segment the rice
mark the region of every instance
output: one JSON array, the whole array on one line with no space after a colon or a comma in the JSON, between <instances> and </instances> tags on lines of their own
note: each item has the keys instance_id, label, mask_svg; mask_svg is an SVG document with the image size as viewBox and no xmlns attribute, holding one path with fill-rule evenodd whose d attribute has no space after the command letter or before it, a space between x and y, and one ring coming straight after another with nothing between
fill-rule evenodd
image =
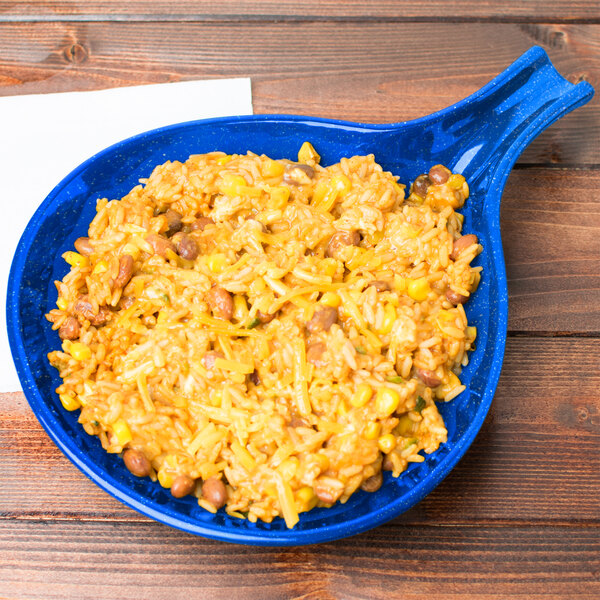
<instances>
[{"instance_id":1,"label":"rice","mask_svg":"<svg viewBox=\"0 0 600 600\"><path fill-rule=\"evenodd\" d=\"M132 474L151 477L177 497L195 496L200 507L213 513L222 507L231 516L269 522L279 516L292 528L301 512L346 501L356 490L377 491L385 469L397 478L411 462L420 462L448 439L446 429L434 401L450 401L465 389L458 376L476 337L462 306L479 283L480 269L469 266L481 248L474 235L461 236L462 217L457 211L469 195L465 178L437 165L414 182L408 197L395 176L382 170L372 155L350 157L324 169L310 143L302 145L298 163L254 155L198 154L184 162L165 162L121 200L100 199L87 237L74 241L77 251L63 255L72 268L57 285L57 307L46 316L62 339L62 347L47 355L64 382L56 389L65 410L80 410L79 421L87 433L97 436L107 452L121 454Z\"/></svg>"}]
</instances>

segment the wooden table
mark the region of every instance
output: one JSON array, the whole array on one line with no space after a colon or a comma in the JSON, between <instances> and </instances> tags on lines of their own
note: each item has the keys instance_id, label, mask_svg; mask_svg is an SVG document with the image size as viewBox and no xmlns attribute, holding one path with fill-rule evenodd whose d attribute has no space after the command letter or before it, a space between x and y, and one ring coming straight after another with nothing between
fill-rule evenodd
<instances>
[{"instance_id":1,"label":"wooden table","mask_svg":"<svg viewBox=\"0 0 600 600\"><path fill-rule=\"evenodd\" d=\"M21 393L0 395L0 597L12 598L101 599L250 598L367 598L600 598L600 101L596 99L542 134L523 155L510 178L503 201L502 229L510 289L509 334L504 367L492 409L475 443L451 475L426 499L395 521L353 538L311 547L267 549L228 545L178 532L130 511L95 486L64 458L41 429ZM0 95L97 89L114 86L232 76L252 76L255 113L285 112L377 122L410 119L446 106L480 87L534 43L544 46L560 71L571 81L588 80L600 91L600 5L597 0L542 0L498 1L458 0L343 2L336 0L273 1L225 0L216 3L133 0L54 1L33 0L23 3L0 0Z\"/></svg>"}]
</instances>

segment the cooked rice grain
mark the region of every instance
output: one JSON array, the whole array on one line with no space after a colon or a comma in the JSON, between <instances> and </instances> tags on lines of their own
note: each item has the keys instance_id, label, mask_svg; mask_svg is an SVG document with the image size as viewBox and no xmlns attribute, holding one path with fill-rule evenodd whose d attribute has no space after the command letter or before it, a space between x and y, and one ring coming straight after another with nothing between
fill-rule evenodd
<instances>
[{"instance_id":1,"label":"cooked rice grain","mask_svg":"<svg viewBox=\"0 0 600 600\"><path fill-rule=\"evenodd\" d=\"M78 325L76 339L63 339L62 348L48 355L64 382L57 390L66 409L80 408L79 421L87 433L98 436L107 453L135 449L150 460L149 476L168 489L179 476L186 475L198 482L193 492L200 506L213 513L224 503L228 514L253 521L282 517L293 528L300 512L345 501L368 479L386 468L396 477L412 462L420 462L447 440L447 433L434 400L451 400L465 389L458 376L477 333L468 325L463 306L449 301L445 292L469 296L477 286L481 269L469 265L482 247L472 243L452 260L453 243L460 237L463 219L457 211L468 197L468 186L430 185L424 198L412 192L406 200L403 186L375 162L373 155L350 157L324 169L311 153L310 166L254 155L227 155L215 152L161 165L121 200L98 199L97 213L89 228L90 255L66 254L72 269L57 285L57 308L46 316L65 338L62 324ZM201 481L214 478L224 481L226 500L202 493ZM130 256L134 265L121 288L117 284L124 254ZM429 369L441 383L434 388L426 386L417 369Z\"/></svg>"}]
</instances>

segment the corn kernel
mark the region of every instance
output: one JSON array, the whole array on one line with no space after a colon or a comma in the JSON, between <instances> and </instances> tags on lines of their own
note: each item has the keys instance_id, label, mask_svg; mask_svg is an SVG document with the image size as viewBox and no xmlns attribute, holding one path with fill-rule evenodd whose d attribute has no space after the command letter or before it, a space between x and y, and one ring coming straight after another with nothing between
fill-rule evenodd
<instances>
[{"instance_id":1,"label":"corn kernel","mask_svg":"<svg viewBox=\"0 0 600 600\"><path fill-rule=\"evenodd\" d=\"M397 318L397 314L394 306L390 303L386 303L384 307L384 319L381 327L378 332L381 334L389 334L391 331Z\"/></svg>"},{"instance_id":2,"label":"corn kernel","mask_svg":"<svg viewBox=\"0 0 600 600\"><path fill-rule=\"evenodd\" d=\"M166 464L168 468L172 469L176 469L178 465L177 456L174 454L167 454L164 460L164 464Z\"/></svg>"},{"instance_id":3,"label":"corn kernel","mask_svg":"<svg viewBox=\"0 0 600 600\"><path fill-rule=\"evenodd\" d=\"M299 505L299 512L305 512L310 510L316 506L318 500L316 495L312 487L308 486L304 486L296 492L296 504Z\"/></svg>"},{"instance_id":4,"label":"corn kernel","mask_svg":"<svg viewBox=\"0 0 600 600\"><path fill-rule=\"evenodd\" d=\"M377 393L375 403L375 407L378 414L386 417L392 414L397 408L400 402L400 395L396 390L386 387L382 387L377 390Z\"/></svg>"},{"instance_id":5,"label":"corn kernel","mask_svg":"<svg viewBox=\"0 0 600 600\"><path fill-rule=\"evenodd\" d=\"M347 268L352 271L362 266L365 262L365 255L367 254L367 250L363 248L356 246L347 247L353 251L352 255L345 263Z\"/></svg>"},{"instance_id":6,"label":"corn kernel","mask_svg":"<svg viewBox=\"0 0 600 600\"><path fill-rule=\"evenodd\" d=\"M383 238L384 236L384 232L380 230L376 230L375 232L367 234L366 237L367 240L370 244L375 245L379 243Z\"/></svg>"},{"instance_id":7,"label":"corn kernel","mask_svg":"<svg viewBox=\"0 0 600 600\"><path fill-rule=\"evenodd\" d=\"M266 288L266 284L263 278L262 277L258 277L250 284L249 289L252 294L257 295L264 291Z\"/></svg>"},{"instance_id":8,"label":"corn kernel","mask_svg":"<svg viewBox=\"0 0 600 600\"><path fill-rule=\"evenodd\" d=\"M73 411L80 408L81 404L76 397L70 394L59 394L59 398L63 407L68 411Z\"/></svg>"},{"instance_id":9,"label":"corn kernel","mask_svg":"<svg viewBox=\"0 0 600 600\"><path fill-rule=\"evenodd\" d=\"M320 205L324 201L325 197L330 189L329 182L325 179L320 179L317 183L314 190L312 198L312 205Z\"/></svg>"},{"instance_id":10,"label":"corn kernel","mask_svg":"<svg viewBox=\"0 0 600 600\"><path fill-rule=\"evenodd\" d=\"M285 168L283 164L275 160L267 159L262 165L262 172L265 177L278 177L283 175Z\"/></svg>"},{"instance_id":11,"label":"corn kernel","mask_svg":"<svg viewBox=\"0 0 600 600\"><path fill-rule=\"evenodd\" d=\"M277 468L277 471L283 476L284 480L289 482L295 475L297 471L299 464L298 458L294 457L290 457L282 462Z\"/></svg>"},{"instance_id":12,"label":"corn kernel","mask_svg":"<svg viewBox=\"0 0 600 600\"><path fill-rule=\"evenodd\" d=\"M246 180L241 175L236 175L226 172L221 174L221 178L222 180L218 187L219 192L228 196L233 197L241 195L247 186Z\"/></svg>"},{"instance_id":13,"label":"corn kernel","mask_svg":"<svg viewBox=\"0 0 600 600\"><path fill-rule=\"evenodd\" d=\"M222 391L218 390L216 390L211 394L210 401L211 405L214 407L220 407L222 402L223 395Z\"/></svg>"},{"instance_id":14,"label":"corn kernel","mask_svg":"<svg viewBox=\"0 0 600 600\"><path fill-rule=\"evenodd\" d=\"M366 425L364 433L364 437L369 440L373 440L379 437L381 429L381 424L376 421L371 421Z\"/></svg>"},{"instance_id":15,"label":"corn kernel","mask_svg":"<svg viewBox=\"0 0 600 600\"><path fill-rule=\"evenodd\" d=\"M99 260L94 267L92 273L95 274L100 274L106 272L108 269L108 263L104 260Z\"/></svg>"},{"instance_id":16,"label":"corn kernel","mask_svg":"<svg viewBox=\"0 0 600 600\"><path fill-rule=\"evenodd\" d=\"M70 265L74 267L79 267L81 268L89 266L89 259L76 252L70 251L66 251L62 256L65 261Z\"/></svg>"},{"instance_id":17,"label":"corn kernel","mask_svg":"<svg viewBox=\"0 0 600 600\"><path fill-rule=\"evenodd\" d=\"M114 433L117 439L119 445L123 446L132 440L132 435L130 430L126 422L122 419L118 419L112 426Z\"/></svg>"},{"instance_id":18,"label":"corn kernel","mask_svg":"<svg viewBox=\"0 0 600 600\"><path fill-rule=\"evenodd\" d=\"M399 418L399 422L397 426L399 434L404 436L405 435L412 432L413 424L414 423L407 413Z\"/></svg>"},{"instance_id":19,"label":"corn kernel","mask_svg":"<svg viewBox=\"0 0 600 600\"><path fill-rule=\"evenodd\" d=\"M338 267L338 262L333 258L326 258L320 261L320 268L324 274L333 277L337 271Z\"/></svg>"},{"instance_id":20,"label":"corn kernel","mask_svg":"<svg viewBox=\"0 0 600 600\"><path fill-rule=\"evenodd\" d=\"M447 381L436 390L436 396L440 399L444 397L456 387L461 385L461 381L454 373L450 371L447 378Z\"/></svg>"},{"instance_id":21,"label":"corn kernel","mask_svg":"<svg viewBox=\"0 0 600 600\"><path fill-rule=\"evenodd\" d=\"M233 318L237 321L242 321L246 319L248 315L248 308L245 297L242 295L238 295L236 294L233 299L234 310L233 311Z\"/></svg>"},{"instance_id":22,"label":"corn kernel","mask_svg":"<svg viewBox=\"0 0 600 600\"><path fill-rule=\"evenodd\" d=\"M80 361L89 360L92 354L90 348L86 345L80 342L75 342L70 345L68 351L74 359Z\"/></svg>"},{"instance_id":23,"label":"corn kernel","mask_svg":"<svg viewBox=\"0 0 600 600\"><path fill-rule=\"evenodd\" d=\"M336 413L340 416L345 416L348 412L348 408L344 399L340 399L340 400L336 409Z\"/></svg>"},{"instance_id":24,"label":"corn kernel","mask_svg":"<svg viewBox=\"0 0 600 600\"><path fill-rule=\"evenodd\" d=\"M353 407L360 408L366 405L372 397L373 393L371 386L365 383L360 383L357 387L355 392L350 401Z\"/></svg>"},{"instance_id":25,"label":"corn kernel","mask_svg":"<svg viewBox=\"0 0 600 600\"><path fill-rule=\"evenodd\" d=\"M167 320L167 312L165 309L161 309L158 314L157 317L156 323L158 324L162 324L166 322Z\"/></svg>"},{"instance_id":26,"label":"corn kernel","mask_svg":"<svg viewBox=\"0 0 600 600\"><path fill-rule=\"evenodd\" d=\"M327 212L331 210L335 204L339 194L338 190L334 185L333 180L329 181L325 180L320 180L316 185L311 204L323 211Z\"/></svg>"},{"instance_id":27,"label":"corn kernel","mask_svg":"<svg viewBox=\"0 0 600 600\"><path fill-rule=\"evenodd\" d=\"M468 326L466 329L466 337L471 340L475 340L477 336L477 327L473 326Z\"/></svg>"},{"instance_id":28,"label":"corn kernel","mask_svg":"<svg viewBox=\"0 0 600 600\"><path fill-rule=\"evenodd\" d=\"M424 277L423 277L410 281L408 285L408 295L414 300L418 302L424 301L427 297L431 289L428 280Z\"/></svg>"},{"instance_id":29,"label":"corn kernel","mask_svg":"<svg viewBox=\"0 0 600 600\"><path fill-rule=\"evenodd\" d=\"M274 499L278 497L277 490L275 486L271 484L272 485L269 485L265 486L264 491L266 495Z\"/></svg>"},{"instance_id":30,"label":"corn kernel","mask_svg":"<svg viewBox=\"0 0 600 600\"><path fill-rule=\"evenodd\" d=\"M388 454L395 448L397 443L396 439L394 435L390 433L381 436L378 440L378 446L383 453Z\"/></svg>"},{"instance_id":31,"label":"corn kernel","mask_svg":"<svg viewBox=\"0 0 600 600\"><path fill-rule=\"evenodd\" d=\"M214 273L220 273L224 270L228 263L225 254L216 253L208 256L206 260L208 268Z\"/></svg>"},{"instance_id":32,"label":"corn kernel","mask_svg":"<svg viewBox=\"0 0 600 600\"><path fill-rule=\"evenodd\" d=\"M465 182L464 176L458 174L454 174L450 176L446 184L451 188L455 190L460 190Z\"/></svg>"},{"instance_id":33,"label":"corn kernel","mask_svg":"<svg viewBox=\"0 0 600 600\"><path fill-rule=\"evenodd\" d=\"M307 164L308 163L319 163L321 157L316 151L310 142L305 141L302 145L298 153L298 162Z\"/></svg>"},{"instance_id":34,"label":"corn kernel","mask_svg":"<svg viewBox=\"0 0 600 600\"><path fill-rule=\"evenodd\" d=\"M66 299L62 297L59 297L57 300L56 304L59 309L64 311L65 310L68 308L68 303Z\"/></svg>"},{"instance_id":35,"label":"corn kernel","mask_svg":"<svg viewBox=\"0 0 600 600\"><path fill-rule=\"evenodd\" d=\"M233 157L230 155L226 155L221 157L216 161L216 163L217 165L222 166L228 163L232 160Z\"/></svg>"},{"instance_id":36,"label":"corn kernel","mask_svg":"<svg viewBox=\"0 0 600 600\"><path fill-rule=\"evenodd\" d=\"M123 246L122 250L122 254L127 254L131 256L136 261L139 257L140 253L140 249L136 244L132 243L128 243Z\"/></svg>"},{"instance_id":37,"label":"corn kernel","mask_svg":"<svg viewBox=\"0 0 600 600\"><path fill-rule=\"evenodd\" d=\"M162 469L158 471L157 476L159 482L162 487L167 488L171 488L173 484L173 476L169 473Z\"/></svg>"},{"instance_id":38,"label":"corn kernel","mask_svg":"<svg viewBox=\"0 0 600 600\"><path fill-rule=\"evenodd\" d=\"M457 375L454 372L450 371L448 375L448 379L447 384L453 388L459 385L461 385L461 382Z\"/></svg>"},{"instance_id":39,"label":"corn kernel","mask_svg":"<svg viewBox=\"0 0 600 600\"><path fill-rule=\"evenodd\" d=\"M394 182L394 188L397 194L400 198L400 199L404 199L405 195L405 186L396 182Z\"/></svg>"},{"instance_id":40,"label":"corn kernel","mask_svg":"<svg viewBox=\"0 0 600 600\"><path fill-rule=\"evenodd\" d=\"M322 473L328 470L330 466L330 461L328 457L324 454L318 453L315 456L317 462L320 468L320 472Z\"/></svg>"},{"instance_id":41,"label":"corn kernel","mask_svg":"<svg viewBox=\"0 0 600 600\"><path fill-rule=\"evenodd\" d=\"M332 177L331 182L331 187L336 190L339 197L343 197L351 190L352 186L350 179L346 176L342 174Z\"/></svg>"},{"instance_id":42,"label":"corn kernel","mask_svg":"<svg viewBox=\"0 0 600 600\"><path fill-rule=\"evenodd\" d=\"M407 200L415 204L422 204L424 200L424 198L415 193L411 193L408 198Z\"/></svg>"},{"instance_id":43,"label":"corn kernel","mask_svg":"<svg viewBox=\"0 0 600 600\"><path fill-rule=\"evenodd\" d=\"M319 301L320 303L334 308L338 308L341 304L341 299L337 293L333 292L325 292Z\"/></svg>"},{"instance_id":44,"label":"corn kernel","mask_svg":"<svg viewBox=\"0 0 600 600\"><path fill-rule=\"evenodd\" d=\"M275 187L271 187L269 191L270 202L269 203L269 208L277 209L281 209L285 207L289 199L290 195L290 189L285 186L277 186Z\"/></svg>"}]
</instances>

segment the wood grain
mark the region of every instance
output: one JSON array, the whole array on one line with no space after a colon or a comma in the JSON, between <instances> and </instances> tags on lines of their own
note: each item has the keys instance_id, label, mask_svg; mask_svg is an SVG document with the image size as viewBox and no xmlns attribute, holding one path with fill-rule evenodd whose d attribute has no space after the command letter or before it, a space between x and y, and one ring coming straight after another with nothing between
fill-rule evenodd
<instances>
[{"instance_id":1,"label":"wood grain","mask_svg":"<svg viewBox=\"0 0 600 600\"><path fill-rule=\"evenodd\" d=\"M600 593L600 527L551 526L544 529L528 526L433 527L428 525L410 526L395 522L356 537L334 543L287 549L254 548L224 544L188 535L155 523L98 523L14 522L0 522L0 594L17 597L63 600L67 598L95 599L186 599L190 597L245 600L249 598L323 600L339 598L369 600L433 598L524 599L547 598L596 599Z\"/></svg>"},{"instance_id":2,"label":"wood grain","mask_svg":"<svg viewBox=\"0 0 600 600\"><path fill-rule=\"evenodd\" d=\"M452 104L478 89L535 43L545 47L561 73L574 82L584 79L600 86L600 25L544 24L338 22L267 22L250 20L243 23L95 22L0 23L0 95L92 89L135 84L215 77L252 76L255 112L261 113L284 112L374 122L391 122L418 117ZM596 100L561 120L538 138L522 156L522 164L600 165L600 100Z\"/></svg>"},{"instance_id":3,"label":"wood grain","mask_svg":"<svg viewBox=\"0 0 600 600\"><path fill-rule=\"evenodd\" d=\"M600 194L600 171L527 169L512 171L502 200L501 217L501 228L506 262L509 291L509 330L525 332L600 332Z\"/></svg>"},{"instance_id":4,"label":"wood grain","mask_svg":"<svg viewBox=\"0 0 600 600\"><path fill-rule=\"evenodd\" d=\"M500 383L489 416L471 449L447 479L425 500L399 519L405 524L469 524L517 522L563 523L569 521L600 524L600 374L597 369L600 339L586 339L510 338ZM121 505L95 486L64 458L37 423L22 394L3 394L0 400L0 519L33 519L145 521L143 517Z\"/></svg>"},{"instance_id":5,"label":"wood grain","mask_svg":"<svg viewBox=\"0 0 600 600\"><path fill-rule=\"evenodd\" d=\"M21 18L33 20L45 17L56 18L77 16L88 19L99 18L108 20L115 19L205 20L258 18L262 20L287 18L294 19L352 19L364 21L373 19L424 20L527 20L558 20L562 22L578 20L588 21L600 18L600 8L595 0L504 0L490 1L454 0L451 4L443 0L430 0L426 2L415 0L374 0L367 2L350 1L342 3L336 0L307 0L301 3L290 0L269 0L258 2L251 0L221 0L217 3L196 0L184 2L141 0L135 0L125 3L114 0L78 2L72 1L49 2L45 0L31 0L25 3L10 1L0 1L0 19L7 20Z\"/></svg>"}]
</instances>

